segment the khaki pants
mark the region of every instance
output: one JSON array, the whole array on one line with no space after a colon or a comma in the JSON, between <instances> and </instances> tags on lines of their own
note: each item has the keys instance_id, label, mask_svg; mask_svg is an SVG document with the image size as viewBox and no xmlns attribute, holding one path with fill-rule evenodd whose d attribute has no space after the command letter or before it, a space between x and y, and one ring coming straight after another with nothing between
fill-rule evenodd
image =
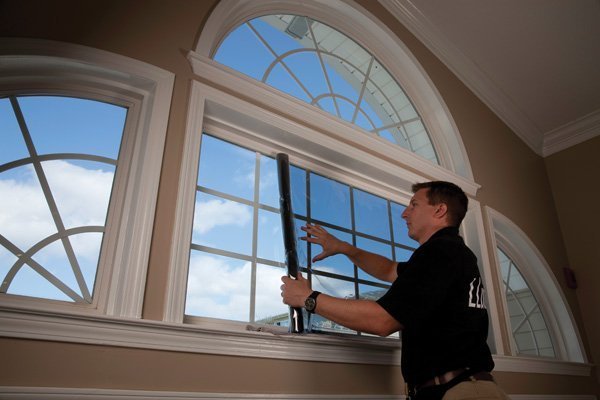
<instances>
[{"instance_id":1,"label":"khaki pants","mask_svg":"<svg viewBox=\"0 0 600 400\"><path fill-rule=\"evenodd\" d=\"M442 399L443 400L464 400L468 399L487 400L499 399L504 400L509 400L509 398L500 388L495 382L489 381L472 381L468 380L460 383L446 392Z\"/></svg>"}]
</instances>

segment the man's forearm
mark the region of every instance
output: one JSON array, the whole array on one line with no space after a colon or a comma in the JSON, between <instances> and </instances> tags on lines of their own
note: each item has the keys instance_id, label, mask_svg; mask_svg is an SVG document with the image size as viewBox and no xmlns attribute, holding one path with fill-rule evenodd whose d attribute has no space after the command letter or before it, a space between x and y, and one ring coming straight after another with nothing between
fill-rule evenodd
<instances>
[{"instance_id":1,"label":"man's forearm","mask_svg":"<svg viewBox=\"0 0 600 400\"><path fill-rule=\"evenodd\" d=\"M332 321L349 329L381 336L387 336L402 329L402 325L397 321L375 301L369 300L341 299L323 294L318 296L317 305L315 312L323 317Z\"/></svg>"},{"instance_id":2,"label":"man's forearm","mask_svg":"<svg viewBox=\"0 0 600 400\"><path fill-rule=\"evenodd\" d=\"M389 282L393 282L397 276L396 263L393 261L383 256L360 249L344 241L341 249L341 253L347 256L354 264L358 266L364 271L378 279Z\"/></svg>"}]
</instances>

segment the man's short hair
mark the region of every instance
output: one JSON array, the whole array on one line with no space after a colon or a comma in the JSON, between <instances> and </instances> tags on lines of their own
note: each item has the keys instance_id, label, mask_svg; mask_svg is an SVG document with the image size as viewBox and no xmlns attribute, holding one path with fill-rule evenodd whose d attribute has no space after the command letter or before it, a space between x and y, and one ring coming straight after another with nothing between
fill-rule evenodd
<instances>
[{"instance_id":1,"label":"man's short hair","mask_svg":"<svg viewBox=\"0 0 600 400\"><path fill-rule=\"evenodd\" d=\"M437 205L441 203L446 204L448 211L448 221L451 226L459 227L464 217L468 207L468 198L462 189L458 186L450 182L442 181L433 181L429 182L425 182L412 185L412 192L415 193L421 189L428 189L426 194L430 205Z\"/></svg>"}]
</instances>

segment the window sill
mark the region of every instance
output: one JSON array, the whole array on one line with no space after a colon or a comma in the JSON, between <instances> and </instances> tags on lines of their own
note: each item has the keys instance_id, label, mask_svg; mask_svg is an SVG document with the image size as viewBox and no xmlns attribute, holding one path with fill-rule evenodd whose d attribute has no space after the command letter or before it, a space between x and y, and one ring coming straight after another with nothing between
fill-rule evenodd
<instances>
[{"instance_id":1,"label":"window sill","mask_svg":"<svg viewBox=\"0 0 600 400\"><path fill-rule=\"evenodd\" d=\"M247 328L248 324L228 324L212 329L190 324L176 324L157 321L118 318L61 312L48 312L0 307L0 337L46 340L75 343L196 353L294 360L400 366L400 342L395 340L383 340L372 337L343 337L321 334L307 334L295 335L265 332ZM538 358L516 357L494 355L495 371L536 373L575 376L590 376L592 364Z\"/></svg>"},{"instance_id":2,"label":"window sill","mask_svg":"<svg viewBox=\"0 0 600 400\"><path fill-rule=\"evenodd\" d=\"M217 330L189 324L175 324L156 321L129 319L56 312L45 312L0 308L0 337L8 337L148 349L237 356L309 361L389 365L400 365L400 342L367 337L342 337L319 334L307 334L295 335L264 332L246 329L247 324L241 324L237 327L224 327Z\"/></svg>"}]
</instances>

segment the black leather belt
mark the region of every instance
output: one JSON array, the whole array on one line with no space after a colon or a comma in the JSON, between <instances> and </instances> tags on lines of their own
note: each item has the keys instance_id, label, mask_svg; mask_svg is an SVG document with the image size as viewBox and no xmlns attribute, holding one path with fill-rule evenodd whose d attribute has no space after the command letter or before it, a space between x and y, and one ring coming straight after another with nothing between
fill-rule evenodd
<instances>
[{"instance_id":1,"label":"black leather belt","mask_svg":"<svg viewBox=\"0 0 600 400\"><path fill-rule=\"evenodd\" d=\"M456 370L450 371L426 381L416 385L408 384L408 394L414 395L419 391L428 387L446 384L458 378L463 378L459 381L473 380L471 381L494 381L493 376L489 372L483 371L470 374L468 369L462 368Z\"/></svg>"}]
</instances>

